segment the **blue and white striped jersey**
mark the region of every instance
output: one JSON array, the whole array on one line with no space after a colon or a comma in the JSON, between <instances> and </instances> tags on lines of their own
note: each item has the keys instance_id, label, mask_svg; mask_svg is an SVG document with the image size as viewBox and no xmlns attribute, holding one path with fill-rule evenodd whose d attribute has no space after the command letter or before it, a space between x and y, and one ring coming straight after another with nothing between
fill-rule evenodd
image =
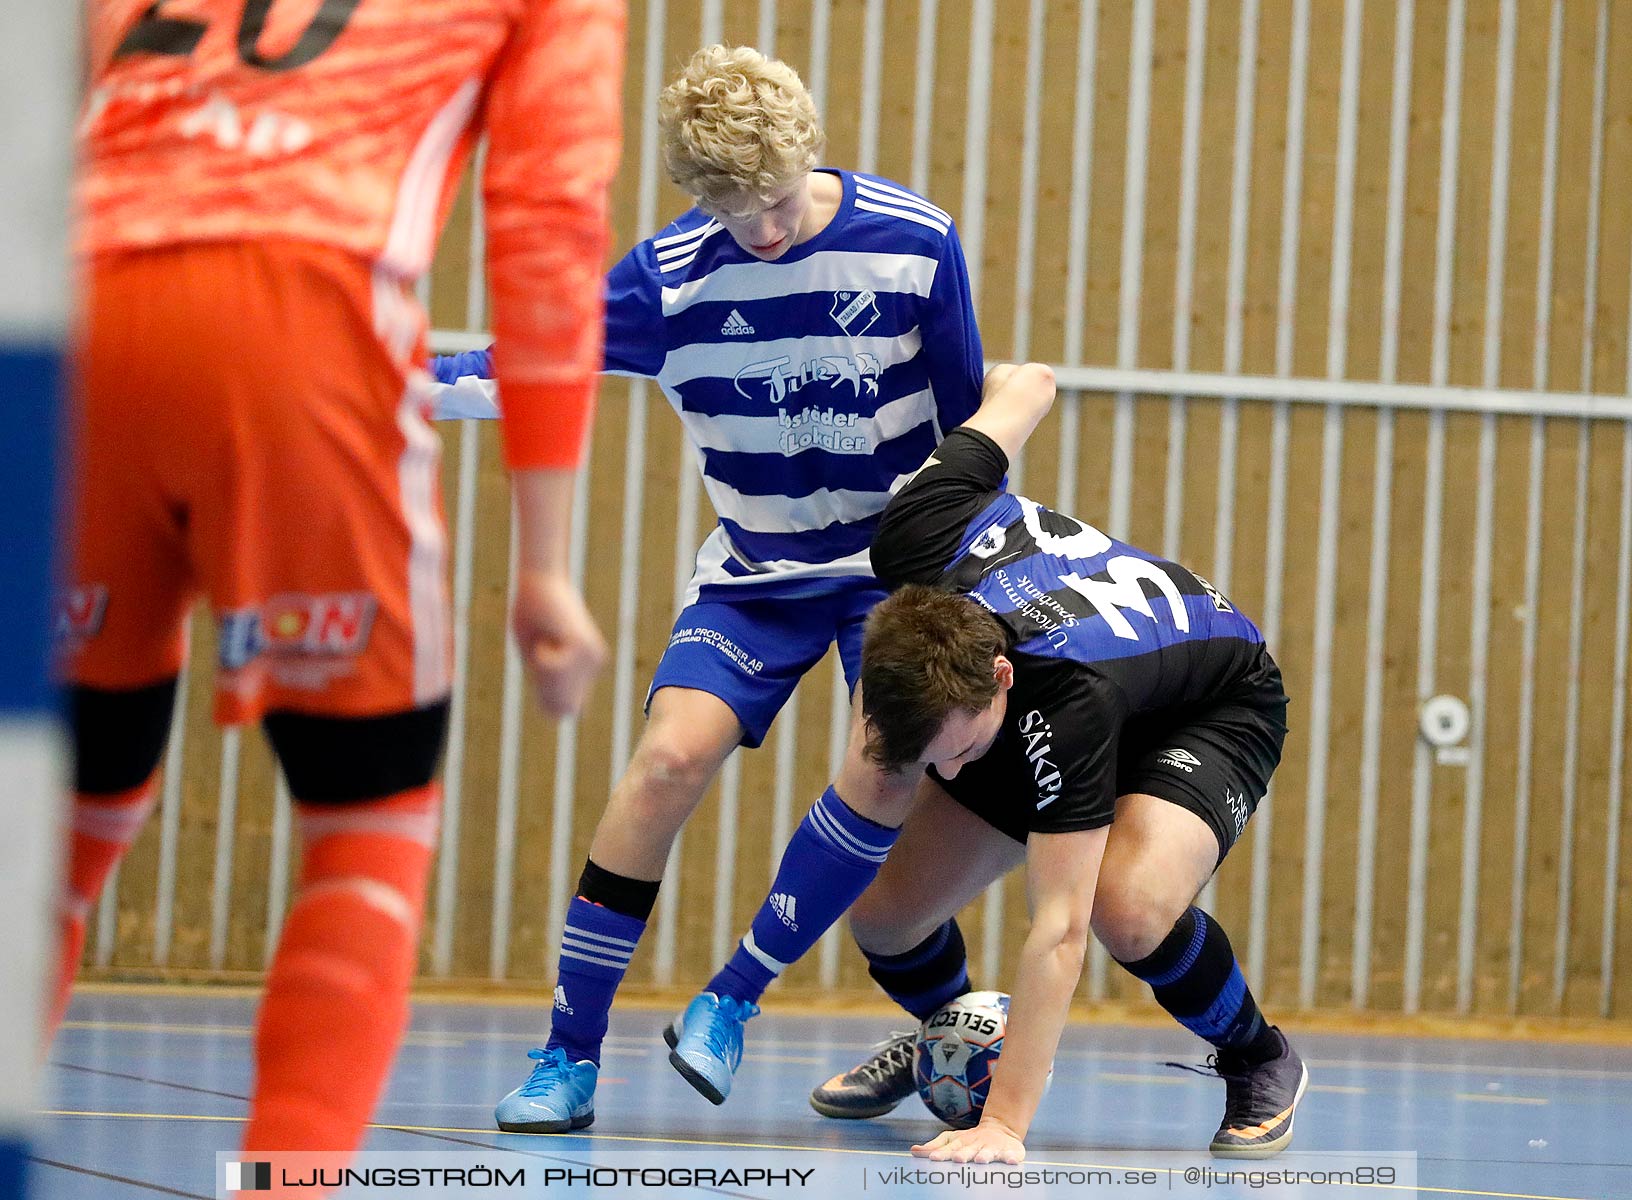
<instances>
[{"instance_id":1,"label":"blue and white striped jersey","mask_svg":"<svg viewBox=\"0 0 1632 1200\"><path fill-rule=\"evenodd\" d=\"M872 576L867 550L887 498L930 454L945 434L977 408L984 365L964 260L950 216L896 183L840 170L844 198L828 227L772 262L758 260L737 245L723 227L695 208L629 252L608 276L605 366L609 372L653 378L669 399L701 459L704 484L720 522L700 552L688 603L749 585L759 594L794 595L823 591ZM484 367L485 355L464 355L438 364L441 379Z\"/></svg>"}]
</instances>

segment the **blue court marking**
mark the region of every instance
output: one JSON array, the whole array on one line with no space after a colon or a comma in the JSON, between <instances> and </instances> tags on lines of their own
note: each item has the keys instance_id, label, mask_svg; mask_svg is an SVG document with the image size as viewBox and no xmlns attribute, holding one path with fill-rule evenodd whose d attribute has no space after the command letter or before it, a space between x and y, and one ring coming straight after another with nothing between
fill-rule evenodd
<instances>
[{"instance_id":1,"label":"blue court marking","mask_svg":"<svg viewBox=\"0 0 1632 1200\"><path fill-rule=\"evenodd\" d=\"M815 1115L805 1100L810 1087L853 1063L890 1028L888 1018L777 1015L773 993L770 1012L748 1025L748 1055L727 1105L716 1108L699 1097L669 1068L660 1035L667 1013L616 1011L591 1130L559 1137L498 1134L491 1126L492 1104L527 1074L526 1052L547 1016L547 995L537 1011L513 1005L419 1004L367 1146L377 1150L464 1149L491 1146L537 1154L543 1162L587 1163L610 1151L649 1151L658 1159L691 1150L748 1147L800 1150L856 1173L908 1166L907 1147L937 1129L915 1099L878 1121L836 1122ZM1297 1119L1297 1150L1417 1152L1420 1196L1601 1200L1632 1195L1632 1047L1297 1034L1294 1040L1311 1067L1311 1088ZM88 993L77 997L49 1059L48 1108L31 1171L43 1200L73 1200L170 1195L211 1197L215 1151L236 1149L250 1081L252 998L191 991L158 995ZM1222 1112L1222 1084L1164 1066L1167 1061L1199 1062L1207 1048L1180 1029L1075 1026L1067 1030L1051 1088L1027 1144L1031 1164L1095 1164L1108 1151L1195 1150L1205 1145ZM954 1190L900 1187L886 1193L901 1200L954 1194Z\"/></svg>"}]
</instances>

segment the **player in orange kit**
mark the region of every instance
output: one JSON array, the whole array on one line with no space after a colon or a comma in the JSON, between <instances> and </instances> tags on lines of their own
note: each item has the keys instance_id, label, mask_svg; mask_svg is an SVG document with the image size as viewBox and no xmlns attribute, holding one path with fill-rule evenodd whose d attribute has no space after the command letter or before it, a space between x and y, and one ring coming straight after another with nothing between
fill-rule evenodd
<instances>
[{"instance_id":1,"label":"player in orange kit","mask_svg":"<svg viewBox=\"0 0 1632 1200\"><path fill-rule=\"evenodd\" d=\"M94 897L150 812L194 600L206 597L218 620L218 719L262 722L293 794L304 847L299 886L271 966L256 1033L257 1074L245 1150L353 1150L359 1143L402 1034L439 808L435 770L446 727L451 657L438 441L426 422L425 317L414 296L474 138L485 130L488 260L506 406L503 438L516 494L520 564L513 627L543 706L556 715L577 711L606 650L566 567L568 511L600 366L607 187L617 161L624 16L617 0L101 0L90 7L91 90L82 122L77 237L82 274L71 576L59 619L63 674L71 687L77 770L56 1011L60 1022Z\"/></svg>"}]
</instances>

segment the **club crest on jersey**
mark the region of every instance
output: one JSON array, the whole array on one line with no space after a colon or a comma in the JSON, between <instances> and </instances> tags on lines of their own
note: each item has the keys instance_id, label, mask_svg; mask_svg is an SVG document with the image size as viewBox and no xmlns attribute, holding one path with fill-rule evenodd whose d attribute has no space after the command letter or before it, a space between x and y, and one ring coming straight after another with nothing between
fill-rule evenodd
<instances>
[{"instance_id":1,"label":"club crest on jersey","mask_svg":"<svg viewBox=\"0 0 1632 1200\"><path fill-rule=\"evenodd\" d=\"M777 406L813 383L826 383L832 390L848 384L854 399L878 394L882 368L875 356L864 352L853 357L845 355L825 355L806 360L796 366L788 356L752 363L742 368L734 378L735 389L746 399L764 399Z\"/></svg>"},{"instance_id":2,"label":"club crest on jersey","mask_svg":"<svg viewBox=\"0 0 1632 1200\"><path fill-rule=\"evenodd\" d=\"M68 589L58 595L53 626L54 637L60 642L77 643L93 638L101 631L105 618L108 600L108 590L105 585L91 584Z\"/></svg>"},{"instance_id":3,"label":"club crest on jersey","mask_svg":"<svg viewBox=\"0 0 1632 1200\"><path fill-rule=\"evenodd\" d=\"M1022 716L1018 726L1024 745L1024 753L1033 770L1039 798L1036 808L1041 811L1058 798L1062 782L1062 775L1057 765L1046 756L1053 753L1052 741L1053 731L1051 723L1036 709Z\"/></svg>"},{"instance_id":4,"label":"club crest on jersey","mask_svg":"<svg viewBox=\"0 0 1632 1200\"><path fill-rule=\"evenodd\" d=\"M223 671L239 670L264 653L280 656L355 656L366 644L378 606L372 594L361 592L310 595L291 592L270 598L264 605L223 612L219 618L218 660Z\"/></svg>"},{"instance_id":5,"label":"club crest on jersey","mask_svg":"<svg viewBox=\"0 0 1632 1200\"><path fill-rule=\"evenodd\" d=\"M980 559L989 559L1002 551L1006 541L1006 530L999 524L994 524L982 532L971 546L969 551L970 555Z\"/></svg>"},{"instance_id":6,"label":"club crest on jersey","mask_svg":"<svg viewBox=\"0 0 1632 1200\"><path fill-rule=\"evenodd\" d=\"M836 293L830 314L838 326L848 335L854 337L865 333L881 316L876 300L876 293L869 288L858 293L843 291Z\"/></svg>"}]
</instances>

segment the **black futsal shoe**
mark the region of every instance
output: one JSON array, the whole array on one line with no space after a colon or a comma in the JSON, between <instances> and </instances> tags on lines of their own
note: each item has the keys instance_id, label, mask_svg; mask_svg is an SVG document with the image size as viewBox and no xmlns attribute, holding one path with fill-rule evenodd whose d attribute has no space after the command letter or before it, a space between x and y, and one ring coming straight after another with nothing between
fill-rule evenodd
<instances>
[{"instance_id":1,"label":"black futsal shoe","mask_svg":"<svg viewBox=\"0 0 1632 1200\"><path fill-rule=\"evenodd\" d=\"M1208 1062L1226 1083L1226 1108L1224 1118L1209 1147L1212 1154L1219 1157L1253 1159L1270 1157L1289 1147L1292 1139L1294 1114L1308 1084L1308 1070L1278 1028L1271 1027L1282 1049L1278 1057L1251 1065L1229 1050L1221 1050Z\"/></svg>"},{"instance_id":2,"label":"black futsal shoe","mask_svg":"<svg viewBox=\"0 0 1632 1200\"><path fill-rule=\"evenodd\" d=\"M810 1093L810 1105L820 1114L835 1119L865 1119L887 1114L915 1091L914 1062L918 1031L897 1032L875 1046L867 1059L848 1071L833 1077Z\"/></svg>"}]
</instances>

